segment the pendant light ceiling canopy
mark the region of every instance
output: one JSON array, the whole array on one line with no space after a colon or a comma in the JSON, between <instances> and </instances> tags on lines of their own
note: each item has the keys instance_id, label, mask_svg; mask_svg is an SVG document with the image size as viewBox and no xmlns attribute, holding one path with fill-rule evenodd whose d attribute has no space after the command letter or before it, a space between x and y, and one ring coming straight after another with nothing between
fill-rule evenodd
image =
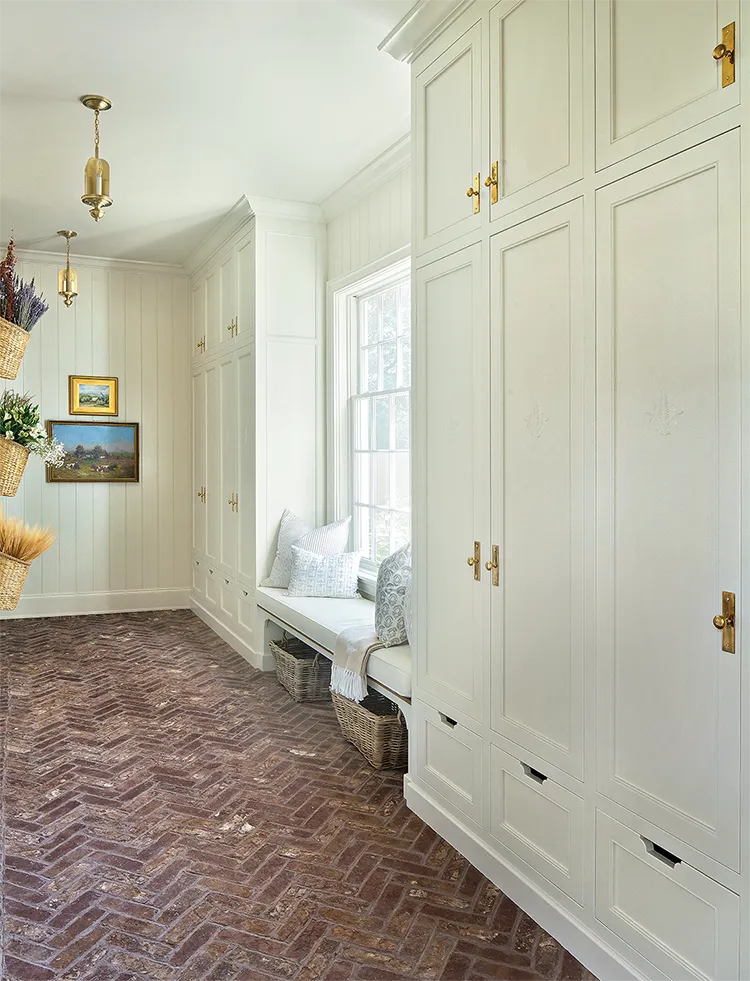
<instances>
[{"instance_id":1,"label":"pendant light ceiling canopy","mask_svg":"<svg viewBox=\"0 0 750 981\"><path fill-rule=\"evenodd\" d=\"M99 156L99 112L110 110L112 104L110 100L100 95L87 94L81 97L80 102L95 113L94 130L94 156L90 157L86 165L84 173L84 193L81 198L82 202L90 207L90 214L97 223L104 214L104 209L111 206L113 202L110 196L110 166L107 160Z\"/></svg>"}]
</instances>

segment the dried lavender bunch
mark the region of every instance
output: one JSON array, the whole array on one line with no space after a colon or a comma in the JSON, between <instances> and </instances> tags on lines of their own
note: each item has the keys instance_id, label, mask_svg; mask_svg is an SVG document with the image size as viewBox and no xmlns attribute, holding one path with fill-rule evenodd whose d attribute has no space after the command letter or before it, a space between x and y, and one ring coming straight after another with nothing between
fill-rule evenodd
<instances>
[{"instance_id":1,"label":"dried lavender bunch","mask_svg":"<svg viewBox=\"0 0 750 981\"><path fill-rule=\"evenodd\" d=\"M29 333L45 312L49 309L49 305L41 294L37 297L33 278L30 283L26 283L17 276L14 279L15 302L14 322Z\"/></svg>"},{"instance_id":2,"label":"dried lavender bunch","mask_svg":"<svg viewBox=\"0 0 750 981\"><path fill-rule=\"evenodd\" d=\"M11 235L3 260L0 264L0 317L30 332L43 314L48 310L49 306L42 295L37 296L34 281L27 283L15 274L16 257L13 239Z\"/></svg>"}]
</instances>

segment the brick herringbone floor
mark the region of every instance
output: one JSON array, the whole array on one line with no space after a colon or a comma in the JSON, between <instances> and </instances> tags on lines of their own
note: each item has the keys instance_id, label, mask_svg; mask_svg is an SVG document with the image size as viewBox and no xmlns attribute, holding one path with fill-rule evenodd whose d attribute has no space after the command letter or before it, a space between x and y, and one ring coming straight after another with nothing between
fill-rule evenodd
<instances>
[{"instance_id":1,"label":"brick herringbone floor","mask_svg":"<svg viewBox=\"0 0 750 981\"><path fill-rule=\"evenodd\" d=\"M376 774L340 736L330 704L297 706L270 676L252 670L192 614L185 611L2 622L0 626L0 695L4 838L3 981L127 981L218 981L222 979L476 979L591 978L578 963L403 805L400 774Z\"/></svg>"}]
</instances>

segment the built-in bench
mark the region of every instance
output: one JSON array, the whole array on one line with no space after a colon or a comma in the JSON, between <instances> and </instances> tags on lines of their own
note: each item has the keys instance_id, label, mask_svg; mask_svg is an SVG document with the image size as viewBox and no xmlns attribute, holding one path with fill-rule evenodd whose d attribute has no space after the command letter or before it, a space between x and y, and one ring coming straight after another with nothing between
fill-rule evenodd
<instances>
[{"instance_id":1,"label":"built-in bench","mask_svg":"<svg viewBox=\"0 0 750 981\"><path fill-rule=\"evenodd\" d=\"M269 653L268 640L278 639L282 630L292 634L326 657L332 659L337 637L344 629L355 626L372 625L374 621L374 603L364 598L340 599L289 596L287 589L257 587L256 601L260 611L266 616L264 627L264 655ZM411 699L412 660L409 644L376 650L369 657L367 667L368 685L396 703L407 720Z\"/></svg>"}]
</instances>

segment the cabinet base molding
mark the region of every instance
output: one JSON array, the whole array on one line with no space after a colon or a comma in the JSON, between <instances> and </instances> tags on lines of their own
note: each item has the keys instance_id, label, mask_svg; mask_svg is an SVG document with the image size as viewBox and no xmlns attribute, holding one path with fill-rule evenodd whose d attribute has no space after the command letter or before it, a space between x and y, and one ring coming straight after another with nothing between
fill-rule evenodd
<instances>
[{"instance_id":1,"label":"cabinet base molding","mask_svg":"<svg viewBox=\"0 0 750 981\"><path fill-rule=\"evenodd\" d=\"M275 663L273 657L270 653L261 654L256 651L240 638L214 615L203 607L192 595L189 600L189 608L234 650L255 668L266 672L275 670Z\"/></svg>"},{"instance_id":2,"label":"cabinet base molding","mask_svg":"<svg viewBox=\"0 0 750 981\"><path fill-rule=\"evenodd\" d=\"M634 968L590 933L582 923L574 921L561 907L540 892L536 886L510 866L466 828L456 823L440 804L428 795L406 775L404 779L404 790L407 806L504 892L513 901L549 933L598 978L622 981L638 981L642 976Z\"/></svg>"},{"instance_id":3,"label":"cabinet base molding","mask_svg":"<svg viewBox=\"0 0 750 981\"><path fill-rule=\"evenodd\" d=\"M189 608L189 587L175 589L127 590L106 592L68 593L41 595L29 595L22 597L16 610L11 612L0 613L0 618L5 619L85 615Z\"/></svg>"}]
</instances>

